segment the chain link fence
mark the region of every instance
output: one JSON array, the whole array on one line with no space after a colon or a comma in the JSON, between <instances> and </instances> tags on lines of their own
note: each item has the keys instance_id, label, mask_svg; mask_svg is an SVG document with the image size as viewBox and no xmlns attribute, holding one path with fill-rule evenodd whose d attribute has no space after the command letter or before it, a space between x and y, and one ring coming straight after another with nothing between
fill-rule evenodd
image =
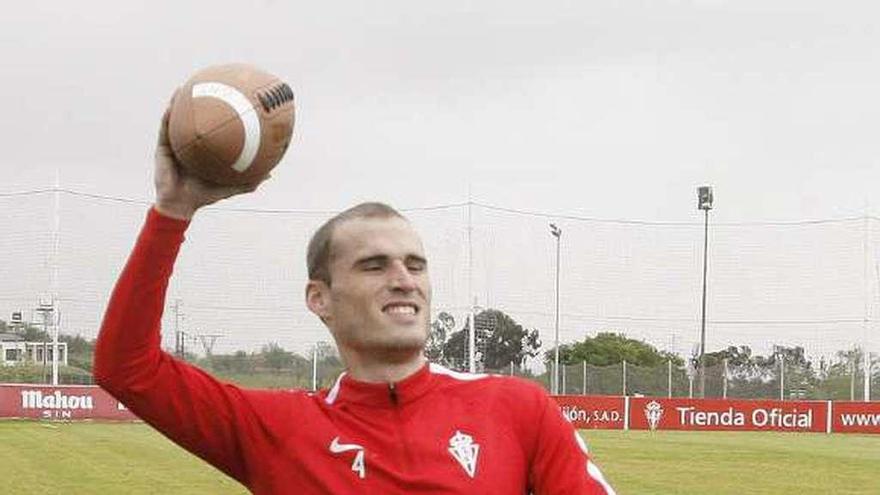
<instances>
[{"instance_id":1,"label":"chain link fence","mask_svg":"<svg viewBox=\"0 0 880 495\"><path fill-rule=\"evenodd\" d=\"M878 400L880 396L880 363L872 362L869 387L865 387L864 368L859 366L839 367L807 375L799 368L788 364L781 366L777 364L749 375L723 365L706 367L705 398L804 400L866 400ZM606 366L595 366L584 362L560 366L559 395L618 395L658 397L701 397L699 371L676 366L671 361L659 366L646 367L623 363ZM243 355L237 365L227 356L215 360L190 358L191 362L221 379L248 387L293 389L329 389L345 368L333 348L321 344L309 359L290 353L292 360L279 366L270 366L257 354ZM51 368L39 366L0 366L0 383L51 383ZM504 368L480 371L489 374L520 377L536 382L550 392L552 388L552 371L537 374L526 368L513 365ZM92 375L78 368L63 366L59 368L59 385L94 385Z\"/></svg>"},{"instance_id":2,"label":"chain link fence","mask_svg":"<svg viewBox=\"0 0 880 495\"><path fill-rule=\"evenodd\" d=\"M707 367L704 397L709 398L803 400L867 400L876 400L880 395L880 363L872 363L870 374L871 382L866 391L864 368L855 366L821 370L817 373L808 374L797 367L789 364L781 365L779 361L772 366L755 372L750 375L732 370L725 364ZM699 371L676 366L671 361L662 366L645 367L622 363L606 366L595 366L584 363L560 365L560 395L618 395L664 397L701 397L701 389ZM549 389L551 371L535 378Z\"/></svg>"},{"instance_id":3,"label":"chain link fence","mask_svg":"<svg viewBox=\"0 0 880 495\"><path fill-rule=\"evenodd\" d=\"M435 312L448 312L459 323L448 330L459 330L476 307L497 308L519 324L540 334L540 354L548 353L556 328L563 345L603 331L615 330L674 355L687 356L694 347L704 233L701 221L679 224L608 220L567 215L560 217L469 202L404 211L421 233L431 260ZM257 211L220 207L206 209L190 230L170 285L163 320L163 348L174 349L176 334L212 339L205 353L232 357L232 363L219 363L205 356L187 358L223 378L251 386L318 388L330 386L343 368L337 359L311 356L313 343L328 338L326 330L296 297L305 280L305 240L333 212L286 210ZM745 345L764 354L774 345L801 346L813 361L856 347L877 358L880 344L880 218L866 215L851 218L783 223L764 222L716 224L711 229L707 332L707 351ZM107 300L149 206L147 201L106 196L60 188L0 194L3 263L0 278L15 283L0 284L0 320L18 312L26 324L42 321L35 303L50 294L59 313L59 333L91 340L96 336ZM566 393L699 396L705 382L705 396L861 399L880 388L875 370L866 386L864 366L818 366L809 373L789 364L745 372L713 366L706 370L705 379L678 367L642 368L621 363L603 368L569 362L559 375L560 390ZM239 351L250 357L269 341L300 357L295 361L235 363ZM539 362L528 368L499 369L492 372L527 377L551 389L550 375ZM560 282L556 291L557 246L547 227L550 221L562 228ZM4 381L46 382L43 373L17 375ZM88 383L90 376L62 374L62 383Z\"/></svg>"}]
</instances>

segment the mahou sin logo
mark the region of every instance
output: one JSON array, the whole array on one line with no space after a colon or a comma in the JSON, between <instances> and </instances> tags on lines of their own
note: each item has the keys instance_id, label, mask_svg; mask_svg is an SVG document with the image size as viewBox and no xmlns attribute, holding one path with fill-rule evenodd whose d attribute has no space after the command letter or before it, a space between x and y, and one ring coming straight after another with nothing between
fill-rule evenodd
<instances>
[{"instance_id":1,"label":"mahou sin logo","mask_svg":"<svg viewBox=\"0 0 880 495\"><path fill-rule=\"evenodd\" d=\"M23 409L52 409L75 410L90 410L94 409L94 401L92 395L64 395L59 389L51 394L44 394L38 390L21 390L21 403Z\"/></svg>"}]
</instances>

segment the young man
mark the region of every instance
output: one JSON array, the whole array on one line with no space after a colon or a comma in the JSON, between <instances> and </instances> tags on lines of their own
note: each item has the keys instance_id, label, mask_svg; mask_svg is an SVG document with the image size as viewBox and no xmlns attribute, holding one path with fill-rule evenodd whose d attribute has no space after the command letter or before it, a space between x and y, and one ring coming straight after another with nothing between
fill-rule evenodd
<instances>
[{"instance_id":1,"label":"young man","mask_svg":"<svg viewBox=\"0 0 880 495\"><path fill-rule=\"evenodd\" d=\"M96 348L94 373L98 383L166 436L259 494L529 494L614 494L590 459L582 440L540 387L518 379L458 373L427 362L422 352L428 335L431 295L427 260L419 237L407 220L386 204L364 203L336 216L318 230L309 245L305 304L325 323L335 340L347 369L330 390L314 394L303 391L249 390L218 381L199 369L175 359L160 349L160 323L168 281L188 224L198 208L236 194L254 191L258 184L239 188L212 187L181 173L172 156L166 137L165 117L156 153L156 200L110 300Z\"/></svg>"}]
</instances>

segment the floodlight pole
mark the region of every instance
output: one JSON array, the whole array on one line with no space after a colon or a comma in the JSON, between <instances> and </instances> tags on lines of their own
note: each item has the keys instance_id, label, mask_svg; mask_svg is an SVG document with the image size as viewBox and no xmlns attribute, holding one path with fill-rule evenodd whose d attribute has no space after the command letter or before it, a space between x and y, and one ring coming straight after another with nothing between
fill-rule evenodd
<instances>
[{"instance_id":1,"label":"floodlight pole","mask_svg":"<svg viewBox=\"0 0 880 495\"><path fill-rule=\"evenodd\" d=\"M48 330L50 322L53 318L54 312L54 301L51 299L43 299L41 298L35 311L42 315L43 330L44 334L48 336ZM52 385L58 385L58 379L57 356L58 349L57 344L57 327L52 327L55 331L53 340L52 381ZM44 371L48 360L47 355L47 347L44 336L43 354L43 358L42 362Z\"/></svg>"},{"instance_id":2,"label":"floodlight pole","mask_svg":"<svg viewBox=\"0 0 880 495\"><path fill-rule=\"evenodd\" d=\"M702 186L698 188L698 209L705 211L704 222L704 238L703 261L702 294L701 329L700 354L699 360L700 366L700 371L699 394L700 398L705 398L706 369L705 362L706 320L707 273L708 245L708 229L709 211L713 206L713 195L711 186Z\"/></svg>"},{"instance_id":3,"label":"floodlight pole","mask_svg":"<svg viewBox=\"0 0 880 495\"><path fill-rule=\"evenodd\" d=\"M51 305L51 312L50 316L53 318L52 353L52 385L57 386L59 383L59 348L58 344L60 319L60 315L56 303L58 296L58 284L60 236L60 194L61 190L60 181L60 168L56 166L55 175L55 184L53 198L53 238L52 257L51 292L49 304Z\"/></svg>"},{"instance_id":4,"label":"floodlight pole","mask_svg":"<svg viewBox=\"0 0 880 495\"><path fill-rule=\"evenodd\" d=\"M468 371L471 373L476 373L476 353L475 349L476 343L476 333L475 322L476 312L475 308L476 304L476 296L473 296L473 300L469 308L468 329L468 340L467 351ZM473 261L472 238L473 234L472 215L472 205L469 192L468 211L468 227L467 231L468 249L468 297L473 295Z\"/></svg>"},{"instance_id":5,"label":"floodlight pole","mask_svg":"<svg viewBox=\"0 0 880 495\"><path fill-rule=\"evenodd\" d=\"M560 301L559 287L560 265L560 249L562 230L551 222L550 227L552 236L556 238L556 258L555 281L555 337L554 360L554 366L552 384L552 393L556 396L559 392L559 324L560 314L559 309Z\"/></svg>"}]
</instances>

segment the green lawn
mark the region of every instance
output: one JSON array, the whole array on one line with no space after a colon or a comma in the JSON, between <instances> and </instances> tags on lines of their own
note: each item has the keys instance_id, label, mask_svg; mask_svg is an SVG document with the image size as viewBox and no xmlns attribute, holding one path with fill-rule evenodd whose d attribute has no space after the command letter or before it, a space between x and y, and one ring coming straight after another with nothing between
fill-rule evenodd
<instances>
[{"instance_id":1,"label":"green lawn","mask_svg":"<svg viewBox=\"0 0 880 495\"><path fill-rule=\"evenodd\" d=\"M3 482L0 494L56 494L60 495L99 494L247 494L240 485L175 445L144 424L136 423L93 423L89 422L61 423L22 421L0 421L0 476Z\"/></svg>"},{"instance_id":2,"label":"green lawn","mask_svg":"<svg viewBox=\"0 0 880 495\"><path fill-rule=\"evenodd\" d=\"M806 434L645 432L584 431L585 436L597 462L620 494L880 494L880 436ZM99 494L114 493L137 494L245 494L245 489L174 445L143 424L115 423L47 423L28 421L0 421L0 474L3 494Z\"/></svg>"},{"instance_id":3,"label":"green lawn","mask_svg":"<svg viewBox=\"0 0 880 495\"><path fill-rule=\"evenodd\" d=\"M605 475L620 494L714 494L799 494L880 494L880 436L859 435L752 432L693 432L603 431L581 431Z\"/></svg>"}]
</instances>

